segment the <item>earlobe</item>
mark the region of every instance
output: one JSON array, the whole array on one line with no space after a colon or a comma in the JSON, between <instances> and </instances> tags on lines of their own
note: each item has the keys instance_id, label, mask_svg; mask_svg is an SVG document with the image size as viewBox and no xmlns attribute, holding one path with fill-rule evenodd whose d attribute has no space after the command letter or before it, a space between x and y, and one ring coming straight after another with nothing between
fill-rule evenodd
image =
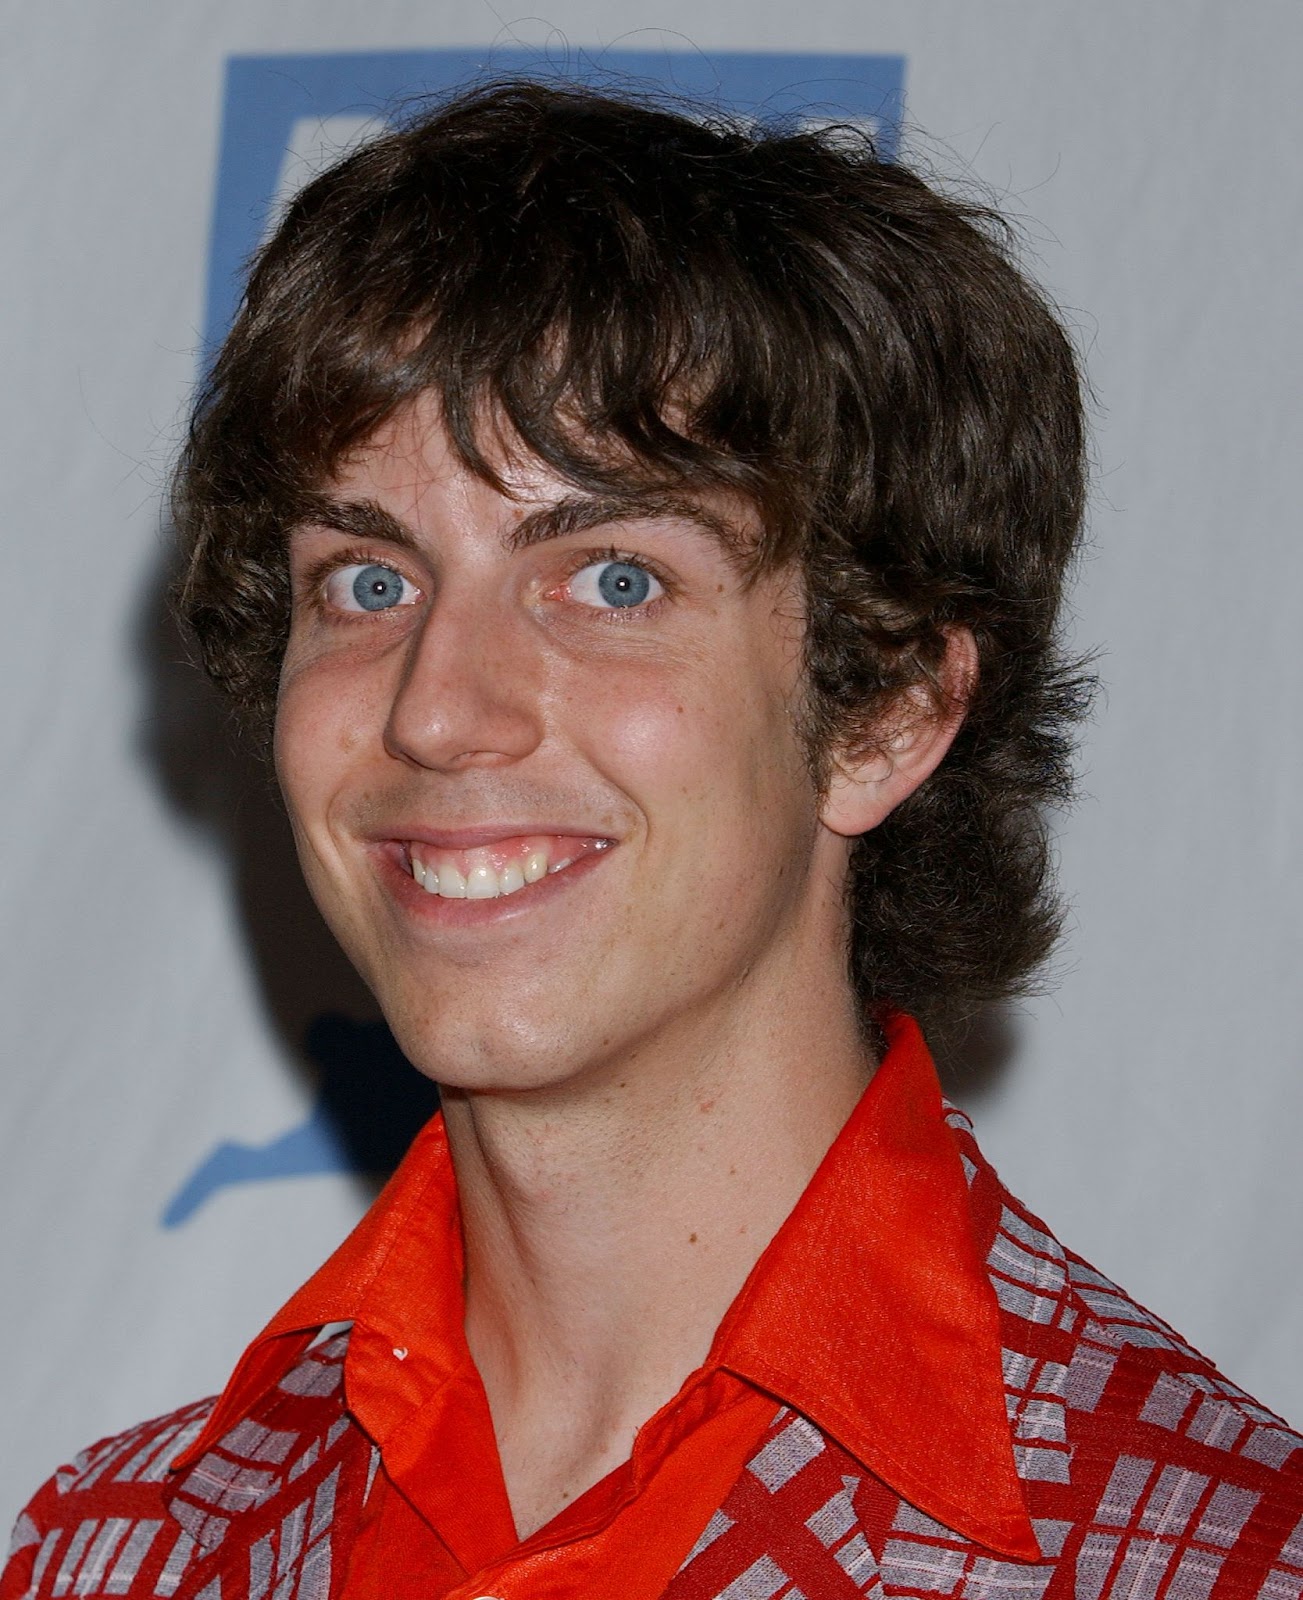
<instances>
[{"instance_id":1,"label":"earlobe","mask_svg":"<svg viewBox=\"0 0 1303 1600\"><path fill-rule=\"evenodd\" d=\"M833 832L846 837L858 836L877 826L930 776L948 751L964 719L978 676L977 644L969 628L946 627L946 651L938 674L940 696L922 686L908 692L869 743L837 754L820 812L821 822Z\"/></svg>"}]
</instances>

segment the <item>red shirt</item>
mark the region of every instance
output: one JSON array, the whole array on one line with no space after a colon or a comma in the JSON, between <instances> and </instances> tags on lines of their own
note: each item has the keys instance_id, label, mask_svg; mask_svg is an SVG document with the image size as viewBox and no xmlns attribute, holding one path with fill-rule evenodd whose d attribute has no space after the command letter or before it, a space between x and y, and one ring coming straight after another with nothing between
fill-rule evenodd
<instances>
[{"instance_id":1,"label":"red shirt","mask_svg":"<svg viewBox=\"0 0 1303 1600\"><path fill-rule=\"evenodd\" d=\"M191 1462L240 1418L324 1323L353 1322L344 1378L349 1411L382 1452L345 1586L345 1600L606 1600L658 1597L740 1472L781 1401L836 1438L863 1467L935 1519L995 1550L1026 1558L1038 1551L1014 1465L1001 1368L998 1313L972 1231L964 1175L925 1044L915 1024L900 1017L888 1025L889 1049L862 1099L721 1324L705 1363L638 1433L631 1458L523 1543L513 1525L486 1399L463 1336L463 1258L456 1188L441 1117L433 1118L358 1228L248 1348L204 1432L182 1459Z\"/></svg>"}]
</instances>

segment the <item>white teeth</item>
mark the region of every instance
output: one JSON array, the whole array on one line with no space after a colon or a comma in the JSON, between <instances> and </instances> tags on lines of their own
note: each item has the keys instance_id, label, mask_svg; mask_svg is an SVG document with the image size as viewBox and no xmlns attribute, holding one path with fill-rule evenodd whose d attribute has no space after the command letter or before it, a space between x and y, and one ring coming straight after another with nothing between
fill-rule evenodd
<instances>
[{"instance_id":1,"label":"white teeth","mask_svg":"<svg viewBox=\"0 0 1303 1600\"><path fill-rule=\"evenodd\" d=\"M467 881L456 866L450 864L442 869L438 875L439 884L437 892L444 898L467 898Z\"/></svg>"},{"instance_id":2,"label":"white teeth","mask_svg":"<svg viewBox=\"0 0 1303 1600\"><path fill-rule=\"evenodd\" d=\"M585 853L582 848L551 861L548 848L533 849L522 859L513 859L500 868L495 866L490 850L481 847L468 852L455 861L442 852L438 854L439 866L418 856L413 849L409 849L408 857L413 878L426 892L443 898L485 900L513 894L553 873L563 870ZM610 841L600 841L595 847L606 848ZM463 875L459 861L464 861L466 870Z\"/></svg>"},{"instance_id":3,"label":"white teeth","mask_svg":"<svg viewBox=\"0 0 1303 1600\"><path fill-rule=\"evenodd\" d=\"M499 874L488 859L473 861L466 876L465 883L465 894L468 899L487 899L499 897Z\"/></svg>"}]
</instances>

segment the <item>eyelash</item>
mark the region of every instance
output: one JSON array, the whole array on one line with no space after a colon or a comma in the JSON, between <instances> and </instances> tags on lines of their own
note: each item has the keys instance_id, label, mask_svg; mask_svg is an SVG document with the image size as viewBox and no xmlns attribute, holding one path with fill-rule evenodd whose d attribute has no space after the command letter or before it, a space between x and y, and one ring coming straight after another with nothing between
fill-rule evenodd
<instances>
[{"instance_id":1,"label":"eyelash","mask_svg":"<svg viewBox=\"0 0 1303 1600\"><path fill-rule=\"evenodd\" d=\"M574 561L566 565L564 582L568 585L580 571L590 566L608 562L625 563L635 566L646 572L662 586L663 594L641 605L627 608L609 608L585 607L604 623L619 626L628 625L637 619L656 614L666 602L673 598L675 590L671 579L658 564L643 555L611 546L576 553Z\"/></svg>"},{"instance_id":2,"label":"eyelash","mask_svg":"<svg viewBox=\"0 0 1303 1600\"><path fill-rule=\"evenodd\" d=\"M326 582L334 573L350 566L376 565L398 572L405 582L420 591L422 586L416 583L396 560L392 554L363 546L357 546L334 552L315 561L302 575L301 585L308 602L320 615L329 611L332 617L348 615L326 605ZM379 613L369 613L369 618L373 618Z\"/></svg>"},{"instance_id":3,"label":"eyelash","mask_svg":"<svg viewBox=\"0 0 1303 1600\"><path fill-rule=\"evenodd\" d=\"M656 613L675 594L672 580L658 564L643 555L612 546L575 552L564 568L563 584L569 584L578 573L589 566L606 562L628 563L644 570L660 584L664 593L640 606L608 609L585 606L604 622L616 625L626 625L638 617ZM327 611L326 582L334 572L353 565L379 565L396 571L418 591L422 588L396 562L392 554L365 546L354 546L317 559L303 574L300 582L309 603L321 615ZM331 616L341 615L331 608Z\"/></svg>"}]
</instances>

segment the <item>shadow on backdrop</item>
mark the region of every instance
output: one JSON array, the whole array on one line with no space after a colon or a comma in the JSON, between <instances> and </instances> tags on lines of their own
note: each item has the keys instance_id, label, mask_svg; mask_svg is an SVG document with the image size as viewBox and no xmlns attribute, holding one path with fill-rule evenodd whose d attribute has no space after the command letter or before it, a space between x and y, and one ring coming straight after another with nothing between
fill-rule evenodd
<instances>
[{"instance_id":1,"label":"shadow on backdrop","mask_svg":"<svg viewBox=\"0 0 1303 1600\"><path fill-rule=\"evenodd\" d=\"M169 1201L161 1219L165 1227L183 1224L217 1191L231 1185L344 1170L379 1184L394 1169L413 1136L439 1103L435 1087L406 1062L378 1013L375 1003L321 919L302 881L285 813L266 757L237 727L224 701L188 658L188 648L163 599L174 566L170 555L159 558L163 581L145 585L146 605L136 629L142 684L141 754L173 809L212 840L225 860L252 963L288 1071L300 1078L313 1099L307 1119L262 1145L225 1138L208 1153Z\"/></svg>"},{"instance_id":2,"label":"shadow on backdrop","mask_svg":"<svg viewBox=\"0 0 1303 1600\"><path fill-rule=\"evenodd\" d=\"M976 1112L997 1094L1021 1047L1022 1014L1015 1005L993 1004L980 1009L970 1021L942 1038L930 1040L944 1092L967 1110Z\"/></svg>"}]
</instances>

